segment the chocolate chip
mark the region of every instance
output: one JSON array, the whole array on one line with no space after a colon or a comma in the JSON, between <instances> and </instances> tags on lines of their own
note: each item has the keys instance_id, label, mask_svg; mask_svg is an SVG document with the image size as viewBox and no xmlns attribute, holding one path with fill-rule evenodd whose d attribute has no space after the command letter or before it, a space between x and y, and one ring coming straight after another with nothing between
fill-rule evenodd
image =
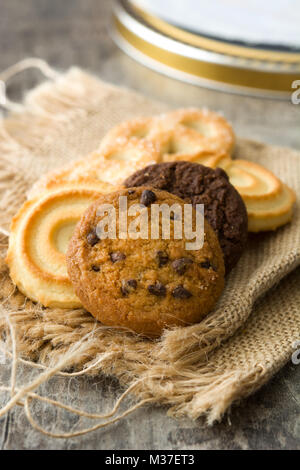
<instances>
[{"instance_id":1,"label":"chocolate chip","mask_svg":"<svg viewBox=\"0 0 300 470\"><path fill-rule=\"evenodd\" d=\"M131 189L129 190L128 191L128 195L131 195L135 193L135 190Z\"/></svg>"},{"instance_id":2,"label":"chocolate chip","mask_svg":"<svg viewBox=\"0 0 300 470\"><path fill-rule=\"evenodd\" d=\"M172 262L172 266L173 268L178 274L183 275L186 271L188 265L193 263L193 260L189 258L184 257L175 260Z\"/></svg>"},{"instance_id":3,"label":"chocolate chip","mask_svg":"<svg viewBox=\"0 0 300 470\"><path fill-rule=\"evenodd\" d=\"M112 252L114 253L110 253L110 258L113 263L123 260L127 257L126 256L124 253L120 252Z\"/></svg>"},{"instance_id":4,"label":"chocolate chip","mask_svg":"<svg viewBox=\"0 0 300 470\"><path fill-rule=\"evenodd\" d=\"M141 195L140 202L142 204L146 206L148 206L155 202L157 198L154 192L150 190L144 190Z\"/></svg>"},{"instance_id":5,"label":"chocolate chip","mask_svg":"<svg viewBox=\"0 0 300 470\"><path fill-rule=\"evenodd\" d=\"M100 271L100 267L96 265L92 265L91 269L96 272L99 272Z\"/></svg>"},{"instance_id":6,"label":"chocolate chip","mask_svg":"<svg viewBox=\"0 0 300 470\"><path fill-rule=\"evenodd\" d=\"M127 285L132 288L135 289L137 288L137 281L135 279L131 279L127 281Z\"/></svg>"},{"instance_id":7,"label":"chocolate chip","mask_svg":"<svg viewBox=\"0 0 300 470\"><path fill-rule=\"evenodd\" d=\"M205 269L209 269L211 268L215 271L217 271L217 268L213 265L209 262L211 261L206 260L208 261L201 262L200 265L201 267Z\"/></svg>"},{"instance_id":8,"label":"chocolate chip","mask_svg":"<svg viewBox=\"0 0 300 470\"><path fill-rule=\"evenodd\" d=\"M121 291L124 296L127 296L133 291L137 288L137 281L134 279L131 279L127 280L122 280L122 282Z\"/></svg>"},{"instance_id":9,"label":"chocolate chip","mask_svg":"<svg viewBox=\"0 0 300 470\"><path fill-rule=\"evenodd\" d=\"M89 232L87 236L87 241L89 244L89 245L93 246L98 243L100 239L99 238L96 233L94 229L93 231Z\"/></svg>"},{"instance_id":10,"label":"chocolate chip","mask_svg":"<svg viewBox=\"0 0 300 470\"><path fill-rule=\"evenodd\" d=\"M157 255L158 262L158 266L161 267L167 264L169 260L168 254L166 252L162 251L157 251L156 255Z\"/></svg>"},{"instance_id":11,"label":"chocolate chip","mask_svg":"<svg viewBox=\"0 0 300 470\"><path fill-rule=\"evenodd\" d=\"M200 265L202 268L208 269L212 266L211 265L209 261L203 261L205 262L201 262Z\"/></svg>"},{"instance_id":12,"label":"chocolate chip","mask_svg":"<svg viewBox=\"0 0 300 470\"><path fill-rule=\"evenodd\" d=\"M156 296L163 297L166 295L166 288L163 284L158 281L156 283L148 286L148 291L152 294Z\"/></svg>"},{"instance_id":13,"label":"chocolate chip","mask_svg":"<svg viewBox=\"0 0 300 470\"><path fill-rule=\"evenodd\" d=\"M192 296L191 292L186 289L181 285L180 285L173 289L172 294L173 297L179 299L187 299L191 297Z\"/></svg>"}]
</instances>

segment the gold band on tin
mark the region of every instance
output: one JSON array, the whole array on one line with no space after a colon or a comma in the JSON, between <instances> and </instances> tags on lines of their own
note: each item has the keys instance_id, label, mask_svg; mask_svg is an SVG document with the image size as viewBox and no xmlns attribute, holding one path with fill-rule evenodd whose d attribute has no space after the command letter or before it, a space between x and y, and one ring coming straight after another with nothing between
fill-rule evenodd
<instances>
[{"instance_id":1,"label":"gold band on tin","mask_svg":"<svg viewBox=\"0 0 300 470\"><path fill-rule=\"evenodd\" d=\"M300 63L300 53L282 52L263 49L259 49L227 43L212 39L186 31L168 23L163 20L148 13L137 7L130 2L131 7L146 23L156 29L160 32L176 40L217 53L226 54L231 56L235 56L257 60L263 60L275 62L292 63Z\"/></svg>"},{"instance_id":2,"label":"gold band on tin","mask_svg":"<svg viewBox=\"0 0 300 470\"><path fill-rule=\"evenodd\" d=\"M263 90L281 92L291 92L291 85L293 81L299 79L300 73L288 73L264 72L256 70L246 69L202 61L187 57L168 51L150 43L138 36L121 23L119 19L115 16L114 18L115 26L119 34L131 45L145 55L159 63L166 65L176 70L196 77L205 79L224 84Z\"/></svg>"}]
</instances>

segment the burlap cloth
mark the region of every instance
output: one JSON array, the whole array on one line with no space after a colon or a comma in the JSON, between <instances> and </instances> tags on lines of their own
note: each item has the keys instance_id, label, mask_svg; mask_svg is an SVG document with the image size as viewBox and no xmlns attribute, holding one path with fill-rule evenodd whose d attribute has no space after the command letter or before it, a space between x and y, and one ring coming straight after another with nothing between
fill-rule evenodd
<instances>
[{"instance_id":1,"label":"burlap cloth","mask_svg":"<svg viewBox=\"0 0 300 470\"><path fill-rule=\"evenodd\" d=\"M40 380L24 387L10 383L11 398L0 416L16 403L23 404L28 418L33 422L29 409L29 399L35 399L34 391L40 383L61 370L72 368L73 373L89 367L84 373L95 374L103 373L114 375L126 389L130 388L137 400L136 404L150 402L168 405L169 413L176 417L187 416L194 419L206 413L209 424L220 418L232 403L254 392L289 360L300 337L300 268L296 269L300 262L300 207L296 207L293 222L275 232L250 236L247 250L227 280L226 288L215 310L199 324L166 332L161 339L153 342L125 332L102 326L83 310L44 309L27 300L12 287L5 264L1 262L2 275L0 332L14 356L14 368L22 358L46 366ZM24 200L26 190L44 173L95 149L108 129L125 119L160 112L167 109L165 105L154 103L139 95L107 84L77 69L72 69L52 82L46 82L27 95L22 109L1 122L0 131L0 227L8 231L10 219ZM250 141L238 140L235 156L259 162L272 170L300 195L300 155L290 149L273 147ZM3 235L1 250L4 257L8 239Z\"/></svg>"}]
</instances>

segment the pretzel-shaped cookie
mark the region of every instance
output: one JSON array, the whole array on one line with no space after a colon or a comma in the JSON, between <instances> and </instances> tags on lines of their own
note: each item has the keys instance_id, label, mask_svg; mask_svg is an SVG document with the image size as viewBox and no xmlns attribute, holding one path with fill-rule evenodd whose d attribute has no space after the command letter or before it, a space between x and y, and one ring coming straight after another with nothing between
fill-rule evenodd
<instances>
[{"instance_id":1,"label":"pretzel-shaped cookie","mask_svg":"<svg viewBox=\"0 0 300 470\"><path fill-rule=\"evenodd\" d=\"M125 138L135 141L152 142L155 146L160 156L159 161L170 161L179 160L196 161L197 157L201 158L201 153L206 152L213 154L231 154L234 146L235 138L232 128L228 122L219 114L205 109L201 110L192 108L188 109L181 109L151 118L142 118L124 122L114 128L104 137L101 147L112 143L121 138ZM200 158L199 162L202 163Z\"/></svg>"},{"instance_id":2,"label":"pretzel-shaped cookie","mask_svg":"<svg viewBox=\"0 0 300 470\"><path fill-rule=\"evenodd\" d=\"M44 176L35 183L27 195L29 199L37 196L42 192L58 185L67 185L73 181L77 181L83 178L95 181L100 181L112 184L117 186L128 176L133 172L138 170L149 164L154 163L160 158L154 146L151 142L146 142L131 140L122 138L113 143L101 146L101 150L98 150L63 167L58 170L49 173Z\"/></svg>"}]
</instances>

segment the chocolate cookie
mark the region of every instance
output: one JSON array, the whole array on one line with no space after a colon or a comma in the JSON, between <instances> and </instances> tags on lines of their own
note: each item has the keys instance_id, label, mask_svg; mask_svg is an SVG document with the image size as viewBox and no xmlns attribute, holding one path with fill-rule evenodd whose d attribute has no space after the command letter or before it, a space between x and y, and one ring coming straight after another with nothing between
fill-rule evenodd
<instances>
[{"instance_id":1,"label":"chocolate cookie","mask_svg":"<svg viewBox=\"0 0 300 470\"><path fill-rule=\"evenodd\" d=\"M144 187L119 190L121 191L104 195L88 208L76 228L68 248L67 257L68 274L84 307L105 325L126 327L138 333L150 336L159 335L165 327L189 325L200 321L214 306L222 291L224 284L224 264L222 252L217 237L207 221L204 225L204 243L201 249L187 249L187 238L174 238L175 219L169 216L170 236L167 240L161 237L163 220L159 217L159 238L151 237L152 231L151 220L153 204L171 205L176 204L184 211L184 202L179 198L167 192ZM124 238L124 230L120 230L119 196L127 196L128 209L134 205L144 214L147 225L146 238L132 238L130 228L135 217L128 215L127 219L128 225L127 237ZM99 223L103 216L98 210L105 203L114 208L116 217L116 238L105 238L103 231L99 230ZM196 229L196 219L194 210L192 230Z\"/></svg>"},{"instance_id":2,"label":"chocolate cookie","mask_svg":"<svg viewBox=\"0 0 300 470\"><path fill-rule=\"evenodd\" d=\"M199 164L187 162L170 162L150 165L138 171L124 181L125 187L144 186L151 186L155 188L165 190L193 204L204 204L204 210L205 216L217 234L224 256L226 274L232 269L239 259L245 246L247 238L248 220L246 208L241 196L231 184L225 172L220 168L212 169Z\"/></svg>"}]
</instances>

